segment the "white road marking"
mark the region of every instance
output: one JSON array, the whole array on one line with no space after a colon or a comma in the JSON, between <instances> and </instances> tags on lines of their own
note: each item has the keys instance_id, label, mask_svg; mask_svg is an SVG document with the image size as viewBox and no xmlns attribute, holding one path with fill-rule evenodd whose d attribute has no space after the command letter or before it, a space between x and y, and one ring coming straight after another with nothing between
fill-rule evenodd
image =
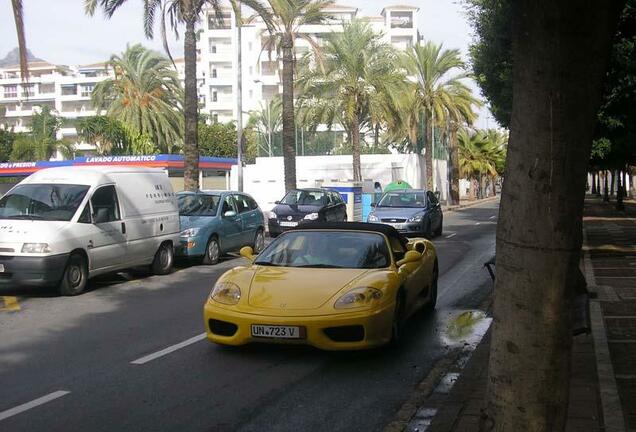
<instances>
[{"instance_id":1,"label":"white road marking","mask_svg":"<svg viewBox=\"0 0 636 432\"><path fill-rule=\"evenodd\" d=\"M457 233L453 233L451 234L446 236L445 238L451 238L455 236L456 236Z\"/></svg>"},{"instance_id":2,"label":"white road marking","mask_svg":"<svg viewBox=\"0 0 636 432\"><path fill-rule=\"evenodd\" d=\"M64 396L70 393L69 391L60 390L41 397L26 403L20 405L2 412L0 412L0 421L16 415L36 407L47 403L51 401Z\"/></svg>"},{"instance_id":3,"label":"white road marking","mask_svg":"<svg viewBox=\"0 0 636 432\"><path fill-rule=\"evenodd\" d=\"M496 218L496 215L494 215L489 218L489 219L493 219Z\"/></svg>"},{"instance_id":4,"label":"white road marking","mask_svg":"<svg viewBox=\"0 0 636 432\"><path fill-rule=\"evenodd\" d=\"M482 223L480 222L476 222L475 225L479 225Z\"/></svg>"},{"instance_id":5,"label":"white road marking","mask_svg":"<svg viewBox=\"0 0 636 432\"><path fill-rule=\"evenodd\" d=\"M141 365L166 355L185 347L195 343L202 340L206 338L206 333L203 333L176 344L168 347L164 349L148 355L138 359L131 362L133 364Z\"/></svg>"}]
</instances>

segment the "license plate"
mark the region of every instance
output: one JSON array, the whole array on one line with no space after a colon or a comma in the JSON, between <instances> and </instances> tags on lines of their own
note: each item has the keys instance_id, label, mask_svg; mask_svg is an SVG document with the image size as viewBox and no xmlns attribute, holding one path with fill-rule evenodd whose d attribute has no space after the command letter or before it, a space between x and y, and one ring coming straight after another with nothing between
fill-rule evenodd
<instances>
[{"instance_id":1,"label":"license plate","mask_svg":"<svg viewBox=\"0 0 636 432\"><path fill-rule=\"evenodd\" d=\"M280 226L289 227L296 227L298 224L298 222L291 221L293 222L285 221L281 221L280 223L279 221Z\"/></svg>"},{"instance_id":2,"label":"license plate","mask_svg":"<svg viewBox=\"0 0 636 432\"><path fill-rule=\"evenodd\" d=\"M292 339L300 339L304 336L301 334L301 327L295 326L284 326L262 325L256 325L252 324L251 327L251 335L254 337L273 338Z\"/></svg>"},{"instance_id":3,"label":"license plate","mask_svg":"<svg viewBox=\"0 0 636 432\"><path fill-rule=\"evenodd\" d=\"M400 230L405 228L405 224L399 223L389 223L389 225L390 225L395 228L395 229Z\"/></svg>"},{"instance_id":4,"label":"license plate","mask_svg":"<svg viewBox=\"0 0 636 432\"><path fill-rule=\"evenodd\" d=\"M4 272L5 271L4 266L3 264L0 264L0 273Z\"/></svg>"}]
</instances>

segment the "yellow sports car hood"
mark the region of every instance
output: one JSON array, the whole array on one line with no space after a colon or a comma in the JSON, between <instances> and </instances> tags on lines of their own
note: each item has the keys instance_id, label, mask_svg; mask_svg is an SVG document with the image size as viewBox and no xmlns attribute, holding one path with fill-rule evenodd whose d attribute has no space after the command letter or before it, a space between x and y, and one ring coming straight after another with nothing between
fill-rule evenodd
<instances>
[{"instance_id":1,"label":"yellow sports car hood","mask_svg":"<svg viewBox=\"0 0 636 432\"><path fill-rule=\"evenodd\" d=\"M249 292L248 302L251 307L267 309L300 310L315 309L319 308L346 286L369 271L368 269L330 269L279 267L256 266Z\"/></svg>"}]
</instances>

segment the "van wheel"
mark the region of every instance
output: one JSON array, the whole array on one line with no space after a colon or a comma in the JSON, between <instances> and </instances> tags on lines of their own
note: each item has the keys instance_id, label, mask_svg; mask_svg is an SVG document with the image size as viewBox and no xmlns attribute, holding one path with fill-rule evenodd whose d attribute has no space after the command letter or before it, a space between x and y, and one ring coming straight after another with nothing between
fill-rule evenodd
<instances>
[{"instance_id":1,"label":"van wheel","mask_svg":"<svg viewBox=\"0 0 636 432\"><path fill-rule=\"evenodd\" d=\"M168 274L172 271L174 260L174 252L172 246L168 243L162 243L155 255L154 259L151 265L151 270L152 274L157 275L164 275Z\"/></svg>"},{"instance_id":2,"label":"van wheel","mask_svg":"<svg viewBox=\"0 0 636 432\"><path fill-rule=\"evenodd\" d=\"M201 262L206 265L213 265L218 263L220 255L220 248L217 236L212 236L209 240L206 249L205 253Z\"/></svg>"},{"instance_id":3,"label":"van wheel","mask_svg":"<svg viewBox=\"0 0 636 432\"><path fill-rule=\"evenodd\" d=\"M258 254L259 253L264 249L265 242L265 238L264 233L262 229L258 229L256 233L253 248L254 253Z\"/></svg>"},{"instance_id":4,"label":"van wheel","mask_svg":"<svg viewBox=\"0 0 636 432\"><path fill-rule=\"evenodd\" d=\"M70 256L63 274L63 276L59 286L59 291L61 295L68 296L78 295L84 291L86 287L88 276L88 272L86 260L81 254L74 253Z\"/></svg>"}]
</instances>

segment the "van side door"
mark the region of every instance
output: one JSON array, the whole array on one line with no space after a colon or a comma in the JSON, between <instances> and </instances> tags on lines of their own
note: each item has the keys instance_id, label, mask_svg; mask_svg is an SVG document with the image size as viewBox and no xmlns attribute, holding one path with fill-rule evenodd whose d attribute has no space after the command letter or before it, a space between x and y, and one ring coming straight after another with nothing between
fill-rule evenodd
<instances>
[{"instance_id":1,"label":"van side door","mask_svg":"<svg viewBox=\"0 0 636 432\"><path fill-rule=\"evenodd\" d=\"M122 220L122 216L115 185L100 186L95 190L90 200L92 222L94 227L93 234L88 240L86 247L89 256L90 270L106 270L121 267L126 261L127 244L125 224Z\"/></svg>"}]
</instances>

